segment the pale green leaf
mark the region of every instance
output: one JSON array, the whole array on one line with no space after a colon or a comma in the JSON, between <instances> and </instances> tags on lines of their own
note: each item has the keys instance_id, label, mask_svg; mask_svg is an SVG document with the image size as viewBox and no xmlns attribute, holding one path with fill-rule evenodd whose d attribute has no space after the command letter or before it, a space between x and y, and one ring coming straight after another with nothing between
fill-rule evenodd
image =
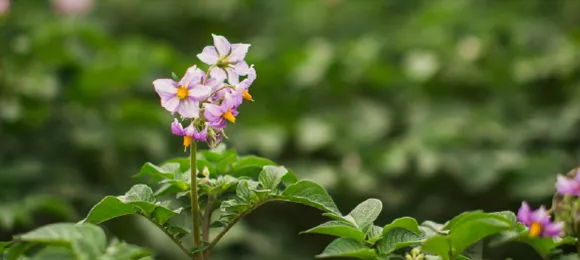
<instances>
[{"instance_id":1,"label":"pale green leaf","mask_svg":"<svg viewBox=\"0 0 580 260\"><path fill-rule=\"evenodd\" d=\"M287 187L282 194L282 199L307 205L320 209L324 211L333 213L337 215L341 215L341 214L336 205L325 189L321 186L311 181L305 180L301 180Z\"/></svg>"},{"instance_id":2,"label":"pale green leaf","mask_svg":"<svg viewBox=\"0 0 580 260\"><path fill-rule=\"evenodd\" d=\"M377 199L368 199L355 207L348 215L352 217L355 221L358 227L362 232L366 234L370 229L372 227L373 223L376 219L382 210L382 202Z\"/></svg>"},{"instance_id":3,"label":"pale green leaf","mask_svg":"<svg viewBox=\"0 0 580 260\"><path fill-rule=\"evenodd\" d=\"M276 166L266 165L268 166L264 166L259 176L259 181L263 188L265 189L269 189L272 191L276 191L278 186L282 180L282 179L288 172L288 171L285 167L281 166Z\"/></svg>"},{"instance_id":4,"label":"pale green leaf","mask_svg":"<svg viewBox=\"0 0 580 260\"><path fill-rule=\"evenodd\" d=\"M357 240L364 241L365 237L365 234L352 225L349 225L339 221L329 221L311 229L300 233L314 233L330 235L336 236L340 237L353 238Z\"/></svg>"},{"instance_id":5,"label":"pale green leaf","mask_svg":"<svg viewBox=\"0 0 580 260\"><path fill-rule=\"evenodd\" d=\"M365 246L363 242L352 238L338 238L329 244L322 253L316 256L317 258L344 257L372 260L376 259L377 256L374 250Z\"/></svg>"},{"instance_id":6,"label":"pale green leaf","mask_svg":"<svg viewBox=\"0 0 580 260\"><path fill-rule=\"evenodd\" d=\"M417 222L414 218L408 217L403 217L394 220L383 228L383 235L385 235L392 229L397 228L401 228L406 229L412 232L417 234L421 234L422 232L419 228L419 226Z\"/></svg>"},{"instance_id":7,"label":"pale green leaf","mask_svg":"<svg viewBox=\"0 0 580 260\"><path fill-rule=\"evenodd\" d=\"M383 238L377 242L377 248L381 254L389 254L398 249L420 243L423 241L423 235L415 233L404 228L398 227L390 227L386 233L384 228L383 231Z\"/></svg>"}]
</instances>

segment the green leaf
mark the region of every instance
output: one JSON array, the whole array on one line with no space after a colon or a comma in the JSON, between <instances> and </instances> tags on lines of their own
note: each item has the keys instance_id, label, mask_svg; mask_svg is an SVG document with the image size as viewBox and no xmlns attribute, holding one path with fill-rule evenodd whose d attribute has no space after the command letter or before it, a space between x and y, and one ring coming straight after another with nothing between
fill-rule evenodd
<instances>
[{"instance_id":1,"label":"green leaf","mask_svg":"<svg viewBox=\"0 0 580 260\"><path fill-rule=\"evenodd\" d=\"M222 193L232 190L232 188L236 187L238 183L238 179L229 175L221 175L219 176L218 176L211 191L216 196Z\"/></svg>"},{"instance_id":2,"label":"green leaf","mask_svg":"<svg viewBox=\"0 0 580 260\"><path fill-rule=\"evenodd\" d=\"M134 245L128 244L124 242L120 242L114 239L113 241L106 250L106 254L101 257L100 260L110 260L133 259L139 259L150 255L153 253L148 249L142 248Z\"/></svg>"},{"instance_id":3,"label":"green leaf","mask_svg":"<svg viewBox=\"0 0 580 260\"><path fill-rule=\"evenodd\" d=\"M356 222L353 217L349 215L343 216L339 214L338 215L334 213L327 212L322 214L324 216L329 217L338 221L344 222L344 223L353 225L358 228L358 226Z\"/></svg>"},{"instance_id":4,"label":"green leaf","mask_svg":"<svg viewBox=\"0 0 580 260\"><path fill-rule=\"evenodd\" d=\"M444 226L442 230L449 230L455 225L460 223L464 221L468 221L472 219L476 219L482 216L485 216L489 213L486 213L480 210L476 210L478 211L464 212L455 217L451 220Z\"/></svg>"},{"instance_id":5,"label":"green leaf","mask_svg":"<svg viewBox=\"0 0 580 260\"><path fill-rule=\"evenodd\" d=\"M246 203L251 204L259 201L260 199L256 193L250 188L250 181L248 180L240 180L238 183L236 191L236 196Z\"/></svg>"},{"instance_id":6,"label":"green leaf","mask_svg":"<svg viewBox=\"0 0 580 260\"><path fill-rule=\"evenodd\" d=\"M391 222L391 224L386 225L383 229L383 236L387 234L391 229L398 228L402 228L410 231L416 234L420 234L423 233L419 228L419 226L417 222L414 218L408 217L403 217L401 218L395 219L395 220Z\"/></svg>"},{"instance_id":7,"label":"green leaf","mask_svg":"<svg viewBox=\"0 0 580 260\"><path fill-rule=\"evenodd\" d=\"M376 226L372 226L372 227L369 232L368 235L367 243L374 244L379 240L382 238L383 228L384 227Z\"/></svg>"},{"instance_id":8,"label":"green leaf","mask_svg":"<svg viewBox=\"0 0 580 260\"><path fill-rule=\"evenodd\" d=\"M464 216L463 220L455 223L450 230L449 237L455 255L460 255L466 248L490 235L497 234L508 229L512 228L511 220L496 214L486 214L482 215L477 212L470 216Z\"/></svg>"},{"instance_id":9,"label":"green leaf","mask_svg":"<svg viewBox=\"0 0 580 260\"><path fill-rule=\"evenodd\" d=\"M377 248L381 254L389 254L398 249L420 243L423 241L423 235L415 233L404 228L398 227L391 227L387 229L387 233L383 228L383 238L377 242Z\"/></svg>"},{"instance_id":10,"label":"green leaf","mask_svg":"<svg viewBox=\"0 0 580 260\"><path fill-rule=\"evenodd\" d=\"M421 250L427 252L440 256L443 260L449 260L450 258L451 252L451 248L449 239L445 236L439 235L432 237L423 242L421 246Z\"/></svg>"},{"instance_id":11,"label":"green leaf","mask_svg":"<svg viewBox=\"0 0 580 260\"><path fill-rule=\"evenodd\" d=\"M349 238L353 238L360 241L364 241L365 237L365 234L352 225L349 225L339 221L329 221L311 229L300 233L314 233L330 235L341 237Z\"/></svg>"},{"instance_id":12,"label":"green leaf","mask_svg":"<svg viewBox=\"0 0 580 260\"><path fill-rule=\"evenodd\" d=\"M167 206L155 201L155 197L150 187L142 184L137 184L130 189L125 195L116 197L108 196L95 205L90 211L87 216L82 222L86 222L96 224L118 217L131 214L136 214L142 212L145 216L154 218L158 223L163 224L170 218L180 213L182 209L172 210L166 207Z\"/></svg>"},{"instance_id":13,"label":"green leaf","mask_svg":"<svg viewBox=\"0 0 580 260\"><path fill-rule=\"evenodd\" d=\"M136 214L139 210L132 205L122 203L118 198L111 196L107 196L93 207L89 212L86 218L80 222L86 222L91 223L98 224L111 219L125 215Z\"/></svg>"},{"instance_id":14,"label":"green leaf","mask_svg":"<svg viewBox=\"0 0 580 260\"><path fill-rule=\"evenodd\" d=\"M352 258L374 260L377 256L375 251L365 246L363 242L352 238L338 238L329 244L322 253L316 256L318 258L343 257L348 257Z\"/></svg>"},{"instance_id":15,"label":"green leaf","mask_svg":"<svg viewBox=\"0 0 580 260\"><path fill-rule=\"evenodd\" d=\"M263 188L268 189L272 191L276 191L278 186L282 180L282 179L288 172L288 171L285 167L281 166L276 166L266 165L268 166L264 166L259 176L259 181Z\"/></svg>"},{"instance_id":16,"label":"green leaf","mask_svg":"<svg viewBox=\"0 0 580 260\"><path fill-rule=\"evenodd\" d=\"M483 241L479 241L466 249L463 253L463 256L467 258L465 259L472 260L483 260Z\"/></svg>"},{"instance_id":17,"label":"green leaf","mask_svg":"<svg viewBox=\"0 0 580 260\"><path fill-rule=\"evenodd\" d=\"M419 228L424 232L426 238L429 238L438 235L447 235L448 231L441 230L445 227L441 224L431 221L424 221L420 226Z\"/></svg>"},{"instance_id":18,"label":"green leaf","mask_svg":"<svg viewBox=\"0 0 580 260\"><path fill-rule=\"evenodd\" d=\"M264 166L269 165L275 166L277 164L272 161L268 159L255 156L244 156L246 157L241 157L238 161L233 164L230 174L235 177L246 176L253 178L257 178L259 174Z\"/></svg>"},{"instance_id":19,"label":"green leaf","mask_svg":"<svg viewBox=\"0 0 580 260\"><path fill-rule=\"evenodd\" d=\"M180 163L166 163L161 166L157 166L147 161L142 167L139 173L135 177L151 176L157 181L164 179L171 179L174 177L174 173L180 169Z\"/></svg>"},{"instance_id":20,"label":"green leaf","mask_svg":"<svg viewBox=\"0 0 580 260\"><path fill-rule=\"evenodd\" d=\"M6 253L6 259L9 260L15 260L20 259L19 257L23 254L35 244L29 243L15 243L9 248L8 249Z\"/></svg>"},{"instance_id":21,"label":"green leaf","mask_svg":"<svg viewBox=\"0 0 580 260\"><path fill-rule=\"evenodd\" d=\"M364 233L368 233L374 222L382 210L382 202L377 199L368 199L355 207L348 215L352 217L360 230Z\"/></svg>"},{"instance_id":22,"label":"green leaf","mask_svg":"<svg viewBox=\"0 0 580 260\"><path fill-rule=\"evenodd\" d=\"M217 175L224 174L228 172L228 168L235 162L236 162L238 158L237 151L233 149L231 149L226 151L222 154L220 159L217 163L216 169L216 173Z\"/></svg>"},{"instance_id":23,"label":"green leaf","mask_svg":"<svg viewBox=\"0 0 580 260\"><path fill-rule=\"evenodd\" d=\"M513 212L509 211L500 211L502 212L497 212L491 213L489 214L497 215L506 219L507 220L514 226L518 223L516 215Z\"/></svg>"},{"instance_id":24,"label":"green leaf","mask_svg":"<svg viewBox=\"0 0 580 260\"><path fill-rule=\"evenodd\" d=\"M232 167L229 173L230 174L235 177L247 176L253 179L257 179L264 166L270 165L274 166L278 165L272 161L268 159L255 156L245 156L239 158L238 161L232 164ZM288 170L288 172L281 180L287 183L293 183L297 182L297 177L292 171Z\"/></svg>"},{"instance_id":25,"label":"green leaf","mask_svg":"<svg viewBox=\"0 0 580 260\"><path fill-rule=\"evenodd\" d=\"M103 230L97 226L92 224L83 224L59 223L45 226L21 235L15 236L15 240L30 243L37 243L55 245L63 245L70 246L77 259L96 259L106 250L106 236Z\"/></svg>"},{"instance_id":26,"label":"green leaf","mask_svg":"<svg viewBox=\"0 0 580 260\"><path fill-rule=\"evenodd\" d=\"M73 254L70 250L65 247L57 246L49 246L44 248L34 255L33 260L75 260L75 258Z\"/></svg>"},{"instance_id":27,"label":"green leaf","mask_svg":"<svg viewBox=\"0 0 580 260\"><path fill-rule=\"evenodd\" d=\"M311 181L305 180L301 180L287 187L282 194L282 199L307 205L320 209L324 211L333 213L337 215L341 215L341 214L334 202L325 189L321 186Z\"/></svg>"}]
</instances>

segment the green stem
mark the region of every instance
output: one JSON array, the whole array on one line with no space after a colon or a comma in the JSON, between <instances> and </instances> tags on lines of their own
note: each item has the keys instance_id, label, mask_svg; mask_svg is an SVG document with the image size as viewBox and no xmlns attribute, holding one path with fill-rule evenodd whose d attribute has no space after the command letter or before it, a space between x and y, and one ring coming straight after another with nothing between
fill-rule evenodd
<instances>
[{"instance_id":1,"label":"green stem","mask_svg":"<svg viewBox=\"0 0 580 260\"><path fill-rule=\"evenodd\" d=\"M196 141L192 141L190 149L191 149L190 163L191 175L190 193L191 191L191 206L192 220L193 238L194 246L197 247L201 246L200 221L200 214L198 202L197 181L197 169L196 164L197 160L196 158L197 152ZM198 256L199 260L203 260L203 254L199 253Z\"/></svg>"},{"instance_id":2,"label":"green stem","mask_svg":"<svg viewBox=\"0 0 580 260\"><path fill-rule=\"evenodd\" d=\"M182 244L180 240L176 237L167 229L162 225L158 223L144 214L139 214L148 220L156 226L168 236L180 249L192 259L197 260L198 258L193 254Z\"/></svg>"},{"instance_id":3,"label":"green stem","mask_svg":"<svg viewBox=\"0 0 580 260\"><path fill-rule=\"evenodd\" d=\"M209 252L234 225L244 217L249 214L254 210L264 204L271 201L275 201L277 199L271 198L267 198L258 203L253 205L249 208L246 210L242 212L236 217L226 226L222 229L218 235L213 239L205 251Z\"/></svg>"},{"instance_id":4,"label":"green stem","mask_svg":"<svg viewBox=\"0 0 580 260\"><path fill-rule=\"evenodd\" d=\"M213 211L213 207L215 200L216 200L214 196L210 195L209 194L208 199L202 221L202 241L206 243L208 243L209 242L211 221ZM210 251L206 250L204 252L204 256L205 260L209 260L209 252Z\"/></svg>"}]
</instances>

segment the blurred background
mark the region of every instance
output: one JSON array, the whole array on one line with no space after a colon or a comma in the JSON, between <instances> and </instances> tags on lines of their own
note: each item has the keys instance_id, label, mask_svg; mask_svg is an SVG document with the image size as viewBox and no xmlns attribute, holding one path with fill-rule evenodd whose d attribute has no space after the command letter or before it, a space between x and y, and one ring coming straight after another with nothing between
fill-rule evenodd
<instances>
[{"instance_id":1,"label":"blurred background","mask_svg":"<svg viewBox=\"0 0 580 260\"><path fill-rule=\"evenodd\" d=\"M580 1L574 0L274 0L11 0L0 0L0 241L47 223L82 220L92 205L108 194L121 195L138 180L131 178L145 162L160 163L172 157L185 156L179 139L169 133L170 115L162 108L150 82L157 78L183 74L191 64L203 64L194 56L212 42L211 33L224 35L232 42L252 43L246 60L255 66L259 77L250 90L256 102L241 107L237 123L228 128L228 147L238 149L240 153L268 157L294 170L300 178L316 180L327 188L344 214L367 197L381 198L385 206L378 222L383 225L403 215L443 222L464 210L517 210L522 199L536 206L550 203L556 175L577 166L580 153L580 54ZM326 220L316 210L296 205L270 204L254 212L226 238L211 259L313 259L333 238L326 236L297 234ZM155 249L157 259L184 259L180 252L154 226L142 219L126 217L104 225L109 233L127 241ZM536 259L533 251L523 245L486 252L488 259Z\"/></svg>"}]
</instances>

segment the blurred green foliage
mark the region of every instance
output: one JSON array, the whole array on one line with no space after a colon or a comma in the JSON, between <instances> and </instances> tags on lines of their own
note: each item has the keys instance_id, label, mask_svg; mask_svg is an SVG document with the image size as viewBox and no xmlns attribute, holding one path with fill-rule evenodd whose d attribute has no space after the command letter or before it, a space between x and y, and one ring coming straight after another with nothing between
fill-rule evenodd
<instances>
[{"instance_id":1,"label":"blurred green foliage","mask_svg":"<svg viewBox=\"0 0 580 260\"><path fill-rule=\"evenodd\" d=\"M13 234L55 221L78 221L103 195L124 193L135 180L131 178L145 161L160 162L182 154L179 140L169 133L170 116L162 109L150 83L155 79L183 73L191 63L202 64L194 56L211 43L211 33L224 35L233 42L252 43L247 61L254 64L259 76L251 91L256 102L242 107L236 125L228 129L228 145L242 153L265 156L292 169L299 177L315 180L328 188L340 208L350 208L369 196L381 198L385 206L379 220L386 222L406 214L421 220L443 221L465 210L515 210L523 198L534 203L548 202L554 190L555 175L578 165L580 136L577 132L580 121L580 16L580 1L401 0L291 0L95 1L94 9L85 16L68 16L52 12L50 1L15 0L9 13L0 17L0 238L6 240ZM253 213L244 224L228 235L213 259L310 259L328 243L329 237L296 234L322 222L317 211L298 206L270 205ZM176 259L181 256L147 223L129 217L107 226L119 238L157 250L159 259ZM531 257L501 250L491 257Z\"/></svg>"}]
</instances>

